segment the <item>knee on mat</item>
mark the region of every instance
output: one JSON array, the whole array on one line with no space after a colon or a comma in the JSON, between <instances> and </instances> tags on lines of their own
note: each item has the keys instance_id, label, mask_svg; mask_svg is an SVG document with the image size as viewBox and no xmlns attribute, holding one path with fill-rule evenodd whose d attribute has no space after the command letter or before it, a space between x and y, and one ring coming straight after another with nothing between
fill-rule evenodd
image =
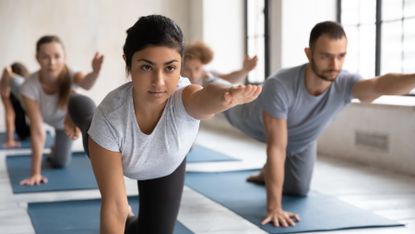
<instances>
[{"instance_id":1,"label":"knee on mat","mask_svg":"<svg viewBox=\"0 0 415 234\"><path fill-rule=\"evenodd\" d=\"M54 163L53 162L52 167L56 169L61 169L66 167L67 165L67 163L62 163L58 162L60 163Z\"/></svg>"},{"instance_id":2,"label":"knee on mat","mask_svg":"<svg viewBox=\"0 0 415 234\"><path fill-rule=\"evenodd\" d=\"M68 111L71 116L76 115L76 114L81 112L81 114L86 115L93 115L95 110L96 106L93 100L86 96L82 95L71 95L68 102Z\"/></svg>"},{"instance_id":3,"label":"knee on mat","mask_svg":"<svg viewBox=\"0 0 415 234\"><path fill-rule=\"evenodd\" d=\"M65 161L61 161L51 160L50 163L53 168L60 169L67 167L69 163L69 160Z\"/></svg>"}]
</instances>

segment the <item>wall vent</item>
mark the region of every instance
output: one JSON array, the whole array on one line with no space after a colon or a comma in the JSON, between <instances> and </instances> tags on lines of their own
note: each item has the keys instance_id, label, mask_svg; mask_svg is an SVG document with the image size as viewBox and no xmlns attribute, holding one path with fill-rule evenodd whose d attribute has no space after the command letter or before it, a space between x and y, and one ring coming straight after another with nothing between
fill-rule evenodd
<instances>
[{"instance_id":1,"label":"wall vent","mask_svg":"<svg viewBox=\"0 0 415 234\"><path fill-rule=\"evenodd\" d=\"M355 132L355 145L361 147L363 147L370 150L374 150L378 151L387 152L389 151L389 138L388 134L376 133L364 131L360 131L358 130L356 131Z\"/></svg>"}]
</instances>

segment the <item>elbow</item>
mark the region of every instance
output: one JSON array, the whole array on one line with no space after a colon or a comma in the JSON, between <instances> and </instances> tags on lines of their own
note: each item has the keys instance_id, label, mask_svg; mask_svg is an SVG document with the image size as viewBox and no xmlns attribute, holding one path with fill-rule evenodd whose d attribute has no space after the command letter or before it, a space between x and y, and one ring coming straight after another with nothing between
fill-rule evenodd
<instances>
[{"instance_id":1,"label":"elbow","mask_svg":"<svg viewBox=\"0 0 415 234\"><path fill-rule=\"evenodd\" d=\"M32 137L40 139L45 139L46 135L45 137L45 131L44 133L43 129L36 128L32 128L31 131L32 133Z\"/></svg>"}]
</instances>

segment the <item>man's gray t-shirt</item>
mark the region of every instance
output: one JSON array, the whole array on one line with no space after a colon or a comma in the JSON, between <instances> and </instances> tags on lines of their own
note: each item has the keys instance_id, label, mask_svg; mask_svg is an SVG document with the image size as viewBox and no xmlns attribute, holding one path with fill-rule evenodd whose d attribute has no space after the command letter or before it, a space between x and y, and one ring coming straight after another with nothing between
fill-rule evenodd
<instances>
[{"instance_id":1,"label":"man's gray t-shirt","mask_svg":"<svg viewBox=\"0 0 415 234\"><path fill-rule=\"evenodd\" d=\"M313 96L309 94L305 87L305 72L306 64L303 65L282 70L266 80L263 86L263 90L259 97L253 102L235 107L225 112L226 117L231 124L246 134L260 141L265 142L266 138L262 113L266 112L274 118L287 120L288 136L287 153L294 153L300 151L317 139L319 135L338 112L351 102L352 96L352 87L361 77L358 75L342 71L327 91L318 96Z\"/></svg>"},{"instance_id":2,"label":"man's gray t-shirt","mask_svg":"<svg viewBox=\"0 0 415 234\"><path fill-rule=\"evenodd\" d=\"M168 100L160 118L151 134L146 134L141 131L137 122L133 104L132 89L133 87L131 82L125 84L114 90L108 94L97 108L88 132L89 136L100 146L110 151L122 153L123 172L125 176L139 180L144 180L157 178L169 175L181 164L190 149L196 138L200 121L192 117L186 111L182 99L182 92L185 86L190 84L187 78L181 78L176 91Z\"/></svg>"}]
</instances>

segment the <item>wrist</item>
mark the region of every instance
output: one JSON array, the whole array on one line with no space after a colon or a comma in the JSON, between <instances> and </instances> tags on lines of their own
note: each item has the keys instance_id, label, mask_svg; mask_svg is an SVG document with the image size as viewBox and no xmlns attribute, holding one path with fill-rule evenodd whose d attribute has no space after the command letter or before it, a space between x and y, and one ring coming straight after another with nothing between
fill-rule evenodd
<instances>
[{"instance_id":1,"label":"wrist","mask_svg":"<svg viewBox=\"0 0 415 234\"><path fill-rule=\"evenodd\" d=\"M89 74L94 77L95 77L95 78L99 76L100 71L98 70L94 70Z\"/></svg>"}]
</instances>

